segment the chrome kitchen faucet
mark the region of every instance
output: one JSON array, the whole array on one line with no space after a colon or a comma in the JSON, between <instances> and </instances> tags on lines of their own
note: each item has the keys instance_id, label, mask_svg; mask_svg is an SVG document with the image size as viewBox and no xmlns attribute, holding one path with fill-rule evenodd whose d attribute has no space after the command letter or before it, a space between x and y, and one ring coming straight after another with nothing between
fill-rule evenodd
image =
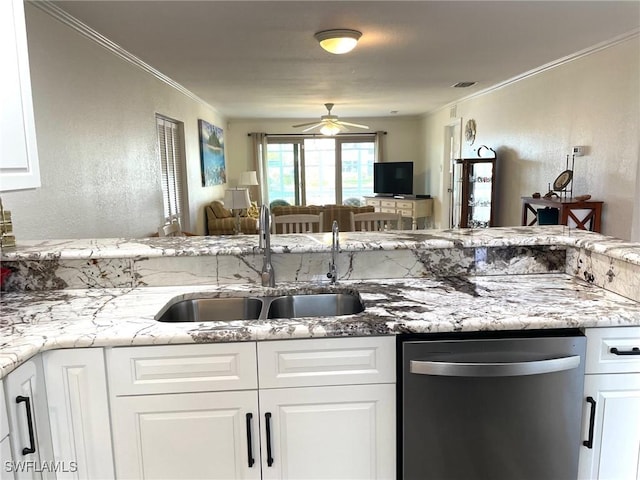
<instances>
[{"instance_id":1,"label":"chrome kitchen faucet","mask_svg":"<svg viewBox=\"0 0 640 480\"><path fill-rule=\"evenodd\" d=\"M261 278L262 286L275 287L275 273L271 261L270 238L270 214L269 207L263 204L260 211L259 226L259 247L263 252L263 265L261 273Z\"/></svg>"},{"instance_id":2,"label":"chrome kitchen faucet","mask_svg":"<svg viewBox=\"0 0 640 480\"><path fill-rule=\"evenodd\" d=\"M332 226L332 241L331 258L331 262L329 266L329 271L326 276L330 279L332 284L336 284L338 275L337 270L337 256L339 249L339 228L338 224L336 220L334 220Z\"/></svg>"}]
</instances>

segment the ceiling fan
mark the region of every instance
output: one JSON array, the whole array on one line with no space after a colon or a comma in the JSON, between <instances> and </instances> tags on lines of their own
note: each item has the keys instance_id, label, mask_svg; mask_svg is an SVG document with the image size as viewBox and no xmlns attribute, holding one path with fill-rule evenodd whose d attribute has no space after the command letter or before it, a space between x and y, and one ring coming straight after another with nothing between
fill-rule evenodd
<instances>
[{"instance_id":1,"label":"ceiling fan","mask_svg":"<svg viewBox=\"0 0 640 480\"><path fill-rule=\"evenodd\" d=\"M334 104L332 103L326 103L324 104L328 111L328 115L322 115L319 121L293 125L293 128L308 127L303 130L303 132L307 132L321 126L320 132L325 135L335 135L341 132L345 132L349 131L347 126L365 129L369 129L369 126L339 120L338 116L330 114Z\"/></svg>"}]
</instances>

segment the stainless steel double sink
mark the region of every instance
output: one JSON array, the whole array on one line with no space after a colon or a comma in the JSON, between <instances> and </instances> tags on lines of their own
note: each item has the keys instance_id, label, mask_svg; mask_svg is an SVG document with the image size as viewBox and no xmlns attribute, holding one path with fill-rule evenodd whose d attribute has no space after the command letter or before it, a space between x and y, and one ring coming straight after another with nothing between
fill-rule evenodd
<instances>
[{"instance_id":1,"label":"stainless steel double sink","mask_svg":"<svg viewBox=\"0 0 640 480\"><path fill-rule=\"evenodd\" d=\"M246 320L311 317L328 317L361 313L365 309L359 295L350 293L318 293L316 294L297 294L268 297L236 297L196 298L183 300L166 305L156 317L157 322L196 322Z\"/></svg>"}]
</instances>

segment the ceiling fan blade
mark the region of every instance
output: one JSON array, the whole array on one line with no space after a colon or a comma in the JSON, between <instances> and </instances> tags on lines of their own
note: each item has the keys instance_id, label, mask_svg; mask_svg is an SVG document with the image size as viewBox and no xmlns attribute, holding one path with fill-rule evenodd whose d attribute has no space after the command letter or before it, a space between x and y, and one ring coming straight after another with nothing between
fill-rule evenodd
<instances>
[{"instance_id":1,"label":"ceiling fan blade","mask_svg":"<svg viewBox=\"0 0 640 480\"><path fill-rule=\"evenodd\" d=\"M340 124L354 127L366 129L369 129L369 126L342 121L339 121Z\"/></svg>"},{"instance_id":2,"label":"ceiling fan blade","mask_svg":"<svg viewBox=\"0 0 640 480\"><path fill-rule=\"evenodd\" d=\"M303 132L307 132L321 126L325 124L324 122L319 122L321 123L317 123L313 124L307 128L304 129Z\"/></svg>"},{"instance_id":3,"label":"ceiling fan blade","mask_svg":"<svg viewBox=\"0 0 640 480\"><path fill-rule=\"evenodd\" d=\"M311 122L300 124L295 125L291 126L294 128L305 127L312 125L318 125L318 121L313 121L315 122Z\"/></svg>"}]
</instances>

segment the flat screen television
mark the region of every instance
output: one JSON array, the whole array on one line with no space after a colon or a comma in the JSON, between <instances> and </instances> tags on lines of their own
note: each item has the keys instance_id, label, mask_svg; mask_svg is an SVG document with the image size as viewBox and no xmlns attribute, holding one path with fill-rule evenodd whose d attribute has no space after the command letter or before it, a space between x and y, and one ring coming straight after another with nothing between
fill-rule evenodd
<instances>
[{"instance_id":1,"label":"flat screen television","mask_svg":"<svg viewBox=\"0 0 640 480\"><path fill-rule=\"evenodd\" d=\"M404 195L409 195L413 194L413 162L382 162L378 163L374 163L374 194L383 196Z\"/></svg>"}]
</instances>

